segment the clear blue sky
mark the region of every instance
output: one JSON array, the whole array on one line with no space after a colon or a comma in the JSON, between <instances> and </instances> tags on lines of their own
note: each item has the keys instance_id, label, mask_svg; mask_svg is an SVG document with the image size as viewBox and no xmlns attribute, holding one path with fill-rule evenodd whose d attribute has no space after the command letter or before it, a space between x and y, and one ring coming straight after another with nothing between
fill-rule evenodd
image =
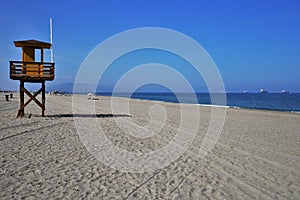
<instances>
[{"instance_id":1,"label":"clear blue sky","mask_svg":"<svg viewBox=\"0 0 300 200\"><path fill-rule=\"evenodd\" d=\"M225 83L226 91L258 91L261 87L276 93L284 89L300 93L300 1L294 0L199 0L192 1L186 0L117 1L113 0L83 1L21 1L11 0L1 2L0 12L0 88L17 90L19 82L9 80L9 60L21 60L21 50L13 46L13 40L36 39L49 42L49 18L53 17L54 27L54 47L56 67L56 79L51 84L59 84L73 81L79 67L81 63L91 50L102 41L113 35L126 30L134 28L151 26L163 27L179 31L193 38L205 48L217 65ZM204 86L196 86L200 91Z\"/></svg>"}]
</instances>

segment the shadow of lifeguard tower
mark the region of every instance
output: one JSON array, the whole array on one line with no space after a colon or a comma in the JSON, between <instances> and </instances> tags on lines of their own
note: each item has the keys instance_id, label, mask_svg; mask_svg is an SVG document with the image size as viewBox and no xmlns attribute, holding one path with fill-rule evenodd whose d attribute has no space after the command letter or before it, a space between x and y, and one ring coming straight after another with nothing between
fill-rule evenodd
<instances>
[{"instance_id":1,"label":"shadow of lifeguard tower","mask_svg":"<svg viewBox=\"0 0 300 200\"><path fill-rule=\"evenodd\" d=\"M20 95L20 105L19 109L17 113L17 117L21 117L24 116L24 110L27 105L33 100L42 110L42 117L45 113L45 81L50 81L54 80L54 67L55 63L49 62L44 62L44 50L52 48L50 43L43 42L36 40L24 40L22 41L14 41L15 47L22 47L22 61L10 61L10 79L15 80L20 80L20 89L19 87ZM41 83L41 89L36 92L37 93L31 94L24 86L24 82L37 83ZM36 62L35 54L36 50L40 50L41 54L40 55L40 62ZM42 103L35 97L42 92ZM28 101L24 103L24 93L26 93L29 97Z\"/></svg>"}]
</instances>

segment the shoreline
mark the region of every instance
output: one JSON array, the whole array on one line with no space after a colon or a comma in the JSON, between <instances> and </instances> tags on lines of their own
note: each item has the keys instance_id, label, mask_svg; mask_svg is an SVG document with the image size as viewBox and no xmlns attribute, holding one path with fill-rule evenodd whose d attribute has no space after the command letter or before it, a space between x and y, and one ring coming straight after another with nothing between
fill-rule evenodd
<instances>
[{"instance_id":1,"label":"shoreline","mask_svg":"<svg viewBox=\"0 0 300 200\"><path fill-rule=\"evenodd\" d=\"M252 110L265 111L278 112L296 114L300 114L300 110L288 110L274 109L262 108L246 107L230 105L225 105L209 104L181 102L181 103L164 100L146 99L132 97L116 96L112 96L97 94L99 95L95 95L95 97L112 97L132 99L143 101L157 102L160 103L162 102L167 103L181 104L192 105L196 105L206 107L226 108L227 109L239 109ZM78 95L87 96L87 93L82 94L82 93L75 94L69 93L65 93L67 94L58 94L53 96L68 96ZM19 93L17 92L8 92L14 94L14 99L16 99ZM225 93L228 94L245 94L243 93ZM267 93L270 94L282 94L286 95L283 93ZM260 94L258 93L245 93L248 94ZM199 94L209 94L207 93L196 93ZM49 95L49 93L47 93L47 96L51 96L53 95ZM300 93L292 93L295 94L300 94ZM7 93L2 93L5 94ZM126 94L128 93L123 93ZM216 93L219 94L221 93Z\"/></svg>"},{"instance_id":2,"label":"shoreline","mask_svg":"<svg viewBox=\"0 0 300 200\"><path fill-rule=\"evenodd\" d=\"M273 109L261 108L243 107L239 106L227 105L207 104L197 103L189 103L181 102L181 103L169 101L159 100L150 99L146 99L131 97L117 96L99 95L94 95L97 97L103 96L104 97L111 97L126 98L139 100L144 101L162 102L178 104L197 105L207 107L228 108L237 109L255 110L268 111L280 112L289 113L293 113L300 114L300 110L291 110L293 111L287 110ZM282 94L280 93L268 93L271 94ZM236 94L244 94L242 93L233 93ZM260 94L258 93L253 93L254 94ZM80 95L84 95L82 94L77 94ZM248 94L252 94L252 93L248 93ZM203 93L206 94L208 93ZM296 93L299 94L300 94L300 93Z\"/></svg>"}]
</instances>

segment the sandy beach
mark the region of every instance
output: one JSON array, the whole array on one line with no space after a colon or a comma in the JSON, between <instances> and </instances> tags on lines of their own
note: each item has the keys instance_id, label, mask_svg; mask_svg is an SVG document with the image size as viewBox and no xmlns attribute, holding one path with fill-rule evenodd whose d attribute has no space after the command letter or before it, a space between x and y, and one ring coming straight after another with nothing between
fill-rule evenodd
<instances>
[{"instance_id":1,"label":"sandy beach","mask_svg":"<svg viewBox=\"0 0 300 200\"><path fill-rule=\"evenodd\" d=\"M35 103L30 103L25 110L25 118L15 118L19 103L18 94L14 93L14 98L7 101L1 96L0 104L0 199L300 199L300 115L296 113L226 108L226 117L222 133L213 150L205 158L199 157L199 150L209 126L211 115L211 108L197 105L183 105L192 113L195 109L200 109L200 120L196 132L197 133L189 147L180 157L166 166L155 170L136 173L117 169L96 159L85 147L76 129L74 118L87 120L91 119L96 120L112 143L119 148L131 152L143 154L163 147L174 137L179 126L181 113L179 104L131 99L128 113L122 112L116 114L111 112L111 97L98 97L100 100L88 100L86 95L77 96L83 106L95 102L96 117L89 113L78 113L73 114L72 105L72 96L46 96L46 116L41 118L41 111ZM128 134L118 127L118 123L124 123L124 118L142 127L150 124L158 133L150 137L138 138ZM149 113L149 108L162 108L168 118L160 118L160 112L156 115L153 109L152 118ZM121 103L127 99L114 97L117 102ZM189 122L194 122L192 117Z\"/></svg>"}]
</instances>

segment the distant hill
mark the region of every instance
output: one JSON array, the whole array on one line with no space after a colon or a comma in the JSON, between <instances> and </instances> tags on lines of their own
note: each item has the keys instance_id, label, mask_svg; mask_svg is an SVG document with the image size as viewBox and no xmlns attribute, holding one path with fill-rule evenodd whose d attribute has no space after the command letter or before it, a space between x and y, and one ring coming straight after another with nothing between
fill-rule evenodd
<instances>
[{"instance_id":1,"label":"distant hill","mask_svg":"<svg viewBox=\"0 0 300 200\"><path fill-rule=\"evenodd\" d=\"M66 83L54 85L50 85L46 87L46 90L49 91L63 91L67 93L72 93L73 91L74 83L68 82L70 83ZM87 93L91 92L93 93L95 92L95 88L96 86L91 84L83 83L77 83L76 85L76 89L77 89L76 93ZM105 86L98 86L96 90L96 92L111 92L112 90Z\"/></svg>"},{"instance_id":2,"label":"distant hill","mask_svg":"<svg viewBox=\"0 0 300 200\"><path fill-rule=\"evenodd\" d=\"M114 86L110 87L103 85L98 85L95 92L95 85L84 83L77 83L76 87L77 91L74 93L96 93L94 92L101 93L110 93L113 91L113 87ZM149 93L153 92L164 93L168 93L172 92L167 88L163 86L156 84L147 84L137 89L135 92L142 93ZM61 84L53 85L46 86L46 90L49 91L56 91L60 92L63 91L67 93L73 93L73 89L74 83L68 82L70 83L65 83ZM123 92L125 93L129 92L133 92L131 91L127 91L125 87L122 91L116 91L114 92Z\"/></svg>"},{"instance_id":3,"label":"distant hill","mask_svg":"<svg viewBox=\"0 0 300 200\"><path fill-rule=\"evenodd\" d=\"M46 86L46 90L49 91L60 91L71 92L73 89L73 83L63 83L65 84L54 85Z\"/></svg>"}]
</instances>

